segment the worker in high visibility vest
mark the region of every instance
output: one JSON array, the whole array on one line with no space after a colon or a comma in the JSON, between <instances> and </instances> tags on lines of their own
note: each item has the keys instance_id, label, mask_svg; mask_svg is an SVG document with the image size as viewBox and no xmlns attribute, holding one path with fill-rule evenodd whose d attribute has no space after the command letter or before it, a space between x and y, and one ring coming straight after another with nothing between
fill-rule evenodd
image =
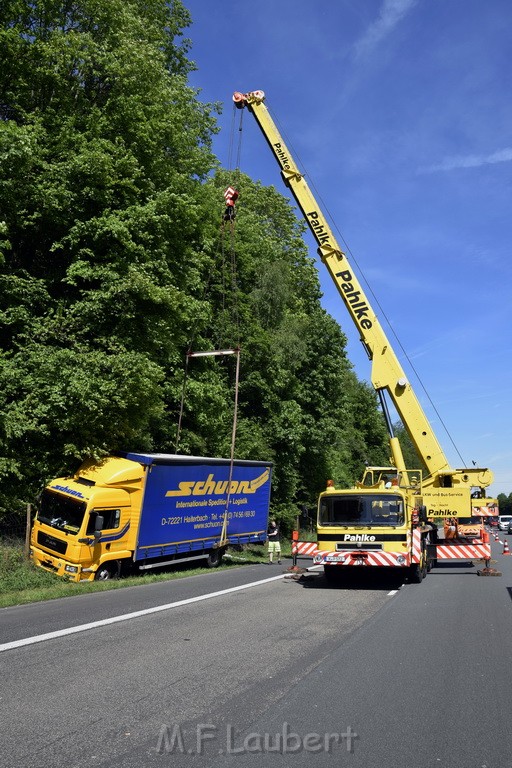
<instances>
[{"instance_id":1,"label":"worker in high visibility vest","mask_svg":"<svg viewBox=\"0 0 512 768\"><path fill-rule=\"evenodd\" d=\"M228 187L224 194L226 205L225 211L223 216L223 220L230 222L234 221L235 217L235 204L237 199L239 195L238 191L231 187Z\"/></svg>"},{"instance_id":2,"label":"worker in high visibility vest","mask_svg":"<svg viewBox=\"0 0 512 768\"><path fill-rule=\"evenodd\" d=\"M455 518L446 519L444 523L444 533L445 539L453 539L457 538L457 522Z\"/></svg>"},{"instance_id":3,"label":"worker in high visibility vest","mask_svg":"<svg viewBox=\"0 0 512 768\"><path fill-rule=\"evenodd\" d=\"M267 531L269 564L272 564L274 555L277 555L277 561L280 565L281 561L280 530L275 520L271 520Z\"/></svg>"}]
</instances>

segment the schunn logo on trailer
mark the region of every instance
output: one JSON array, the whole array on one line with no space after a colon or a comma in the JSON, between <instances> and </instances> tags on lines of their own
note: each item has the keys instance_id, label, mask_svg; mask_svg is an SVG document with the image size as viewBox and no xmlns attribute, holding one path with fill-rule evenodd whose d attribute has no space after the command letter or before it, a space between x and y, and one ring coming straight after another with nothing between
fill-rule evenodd
<instances>
[{"instance_id":1,"label":"schunn logo on trailer","mask_svg":"<svg viewBox=\"0 0 512 768\"><path fill-rule=\"evenodd\" d=\"M209 474L206 480L196 481L184 481L180 482L177 490L171 490L167 491L166 496L185 496L222 495L227 493L234 494L238 494L242 493L249 494L254 493L269 480L271 470L267 469L259 476L251 480L232 481L226 480L215 480L214 474Z\"/></svg>"}]
</instances>

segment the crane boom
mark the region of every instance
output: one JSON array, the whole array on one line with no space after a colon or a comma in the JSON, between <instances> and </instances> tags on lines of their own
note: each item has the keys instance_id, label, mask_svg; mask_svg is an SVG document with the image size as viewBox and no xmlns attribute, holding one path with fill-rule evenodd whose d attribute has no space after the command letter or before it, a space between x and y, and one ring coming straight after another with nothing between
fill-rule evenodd
<instances>
[{"instance_id":1,"label":"crane boom","mask_svg":"<svg viewBox=\"0 0 512 768\"><path fill-rule=\"evenodd\" d=\"M303 175L298 169L264 102L265 94L260 90L247 93L234 92L233 101L238 108L248 108L255 118L279 165L285 183L292 193L318 245L318 254L327 268L346 307L360 335L361 341L371 362L371 382L380 395L386 392L391 399L414 446L428 473L423 482L424 491L428 488L457 488L467 490L467 498L471 488L484 489L493 482L493 474L488 468L474 468L452 469L414 391L366 295L345 254L337 242ZM392 439L391 444L396 466L403 462L400 449L394 444Z\"/></svg>"}]
</instances>

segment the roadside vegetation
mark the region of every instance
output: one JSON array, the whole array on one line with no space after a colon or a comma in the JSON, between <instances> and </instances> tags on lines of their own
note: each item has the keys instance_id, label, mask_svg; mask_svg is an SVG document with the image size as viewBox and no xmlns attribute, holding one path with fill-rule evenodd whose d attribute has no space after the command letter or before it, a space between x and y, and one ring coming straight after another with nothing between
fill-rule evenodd
<instances>
[{"instance_id":1,"label":"roadside vegetation","mask_svg":"<svg viewBox=\"0 0 512 768\"><path fill-rule=\"evenodd\" d=\"M142 574L105 582L94 582L72 583L33 565L24 558L22 543L16 540L4 541L0 545L0 608L90 593L178 579L211 572L208 568L184 563L173 568L160 569L150 574ZM247 546L241 551L229 550L219 569L229 569L245 565L266 562L267 558L266 548L261 546ZM288 557L291 553L291 543L285 540L282 544L282 557Z\"/></svg>"}]
</instances>

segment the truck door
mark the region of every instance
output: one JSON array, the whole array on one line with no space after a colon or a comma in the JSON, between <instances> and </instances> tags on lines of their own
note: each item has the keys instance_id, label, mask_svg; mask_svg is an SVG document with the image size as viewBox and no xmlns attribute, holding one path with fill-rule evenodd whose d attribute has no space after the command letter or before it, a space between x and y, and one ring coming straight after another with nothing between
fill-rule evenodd
<instances>
[{"instance_id":1,"label":"truck door","mask_svg":"<svg viewBox=\"0 0 512 768\"><path fill-rule=\"evenodd\" d=\"M130 508L114 507L108 508L96 508L90 512L86 535L89 540L95 540L88 548L91 562L98 562L103 555L109 553L114 553L127 550L127 537L130 525ZM95 538L95 533L98 517L103 518L103 523L99 532L100 536Z\"/></svg>"}]
</instances>

